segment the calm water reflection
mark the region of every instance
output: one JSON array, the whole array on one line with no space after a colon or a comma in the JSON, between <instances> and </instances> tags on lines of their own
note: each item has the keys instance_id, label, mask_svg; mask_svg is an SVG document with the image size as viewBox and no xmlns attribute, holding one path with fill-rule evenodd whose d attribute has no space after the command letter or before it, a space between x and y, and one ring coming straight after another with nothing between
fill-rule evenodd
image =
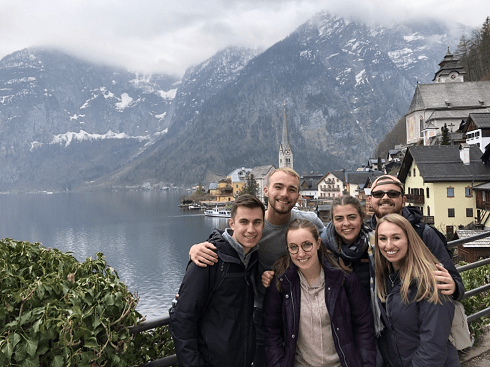
<instances>
[{"instance_id":1,"label":"calm water reflection","mask_svg":"<svg viewBox=\"0 0 490 367\"><path fill-rule=\"evenodd\" d=\"M80 262L100 251L104 254L109 265L115 268L122 280L132 292L137 292L140 297L138 310L150 319L166 314L174 295L178 289L188 261L188 251L191 245L205 240L215 227L223 229L227 224L227 219L209 218L195 212L178 208L179 198L185 192L167 191L158 192L152 191L130 192L97 192L91 193L0 195L0 238L10 238L32 242L40 242L46 247L59 248L62 252L71 251Z\"/></svg>"}]
</instances>

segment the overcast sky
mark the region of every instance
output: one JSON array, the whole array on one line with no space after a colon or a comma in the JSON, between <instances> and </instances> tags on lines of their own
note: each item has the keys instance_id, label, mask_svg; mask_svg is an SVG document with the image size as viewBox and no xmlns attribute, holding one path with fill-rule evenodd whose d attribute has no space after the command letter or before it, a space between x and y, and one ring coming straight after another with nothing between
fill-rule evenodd
<instances>
[{"instance_id":1,"label":"overcast sky","mask_svg":"<svg viewBox=\"0 0 490 367\"><path fill-rule=\"evenodd\" d=\"M402 21L408 18L428 15L459 22L472 27L479 27L490 14L490 0L256 0L0 0L0 59L13 52L27 47L44 46L53 46L86 59L124 67L133 71L171 73L182 75L187 67L205 60L220 50L230 45L267 47L282 39L316 13L326 10L342 16L353 17L370 22Z\"/></svg>"}]
</instances>

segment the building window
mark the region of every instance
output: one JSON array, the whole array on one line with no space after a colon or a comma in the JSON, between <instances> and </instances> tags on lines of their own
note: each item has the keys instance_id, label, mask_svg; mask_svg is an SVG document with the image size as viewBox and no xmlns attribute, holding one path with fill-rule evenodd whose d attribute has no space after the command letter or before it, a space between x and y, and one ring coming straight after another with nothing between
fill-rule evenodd
<instances>
[{"instance_id":1,"label":"building window","mask_svg":"<svg viewBox=\"0 0 490 367\"><path fill-rule=\"evenodd\" d=\"M447 190L447 197L454 197L454 188L452 187L448 187Z\"/></svg>"},{"instance_id":2,"label":"building window","mask_svg":"<svg viewBox=\"0 0 490 367\"><path fill-rule=\"evenodd\" d=\"M453 234L454 232L454 226L446 226L446 235Z\"/></svg>"},{"instance_id":3,"label":"building window","mask_svg":"<svg viewBox=\"0 0 490 367\"><path fill-rule=\"evenodd\" d=\"M429 189L427 186L426 191L426 197L429 198Z\"/></svg>"},{"instance_id":4,"label":"building window","mask_svg":"<svg viewBox=\"0 0 490 367\"><path fill-rule=\"evenodd\" d=\"M466 208L466 217L473 217L473 208Z\"/></svg>"},{"instance_id":5,"label":"building window","mask_svg":"<svg viewBox=\"0 0 490 367\"><path fill-rule=\"evenodd\" d=\"M465 187L465 197L472 197L472 192L471 187Z\"/></svg>"},{"instance_id":6,"label":"building window","mask_svg":"<svg viewBox=\"0 0 490 367\"><path fill-rule=\"evenodd\" d=\"M409 169L408 174L408 176L411 177L411 171Z\"/></svg>"},{"instance_id":7,"label":"building window","mask_svg":"<svg viewBox=\"0 0 490 367\"><path fill-rule=\"evenodd\" d=\"M430 216L430 208L428 205L427 210L427 216Z\"/></svg>"},{"instance_id":8,"label":"building window","mask_svg":"<svg viewBox=\"0 0 490 367\"><path fill-rule=\"evenodd\" d=\"M413 172L413 176L416 177L416 170L414 167Z\"/></svg>"},{"instance_id":9,"label":"building window","mask_svg":"<svg viewBox=\"0 0 490 367\"><path fill-rule=\"evenodd\" d=\"M455 209L453 208L448 208L448 217L455 217Z\"/></svg>"}]
</instances>

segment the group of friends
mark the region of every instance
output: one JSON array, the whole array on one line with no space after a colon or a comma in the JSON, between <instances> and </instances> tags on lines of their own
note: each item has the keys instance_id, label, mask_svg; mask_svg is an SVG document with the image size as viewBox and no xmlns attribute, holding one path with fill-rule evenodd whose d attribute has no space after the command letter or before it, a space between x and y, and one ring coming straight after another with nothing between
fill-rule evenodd
<instances>
[{"instance_id":1,"label":"group of friends","mask_svg":"<svg viewBox=\"0 0 490 367\"><path fill-rule=\"evenodd\" d=\"M224 231L214 230L207 241L191 246L189 264L179 291L178 300L170 312L170 327L180 367L202 366L225 367L291 367L334 366L351 367L460 366L457 350L449 340L454 311L453 301L464 296L464 286L443 241L433 229L421 221L423 215L415 207L405 207L404 185L394 176L382 175L372 183L369 199L374 215L367 219L358 199L347 195L333 199L331 206L331 220L325 227L315 213L292 210L299 197L300 176L291 168L278 168L269 175L264 191L268 201L267 210L258 198L247 194L239 196L233 203L229 227Z\"/></svg>"}]
</instances>

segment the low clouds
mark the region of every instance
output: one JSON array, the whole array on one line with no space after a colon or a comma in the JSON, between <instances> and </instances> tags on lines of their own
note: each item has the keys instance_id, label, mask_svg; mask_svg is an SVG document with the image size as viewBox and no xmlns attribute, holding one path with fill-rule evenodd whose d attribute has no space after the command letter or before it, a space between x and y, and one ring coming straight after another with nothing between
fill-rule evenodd
<instances>
[{"instance_id":1,"label":"low clouds","mask_svg":"<svg viewBox=\"0 0 490 367\"><path fill-rule=\"evenodd\" d=\"M369 22L398 22L429 15L475 27L481 25L490 12L490 6L486 0L467 0L463 10L460 1L447 0L442 4L436 0L415 1L387 0L340 1L334 0L199 0L131 0L55 0L0 0L0 33L2 37L0 48L0 58L22 48L40 46L58 48L89 60L118 66L137 71L182 74L189 66L199 63L229 45L265 48L284 38L296 28L318 12L326 10L339 15Z\"/></svg>"}]
</instances>

